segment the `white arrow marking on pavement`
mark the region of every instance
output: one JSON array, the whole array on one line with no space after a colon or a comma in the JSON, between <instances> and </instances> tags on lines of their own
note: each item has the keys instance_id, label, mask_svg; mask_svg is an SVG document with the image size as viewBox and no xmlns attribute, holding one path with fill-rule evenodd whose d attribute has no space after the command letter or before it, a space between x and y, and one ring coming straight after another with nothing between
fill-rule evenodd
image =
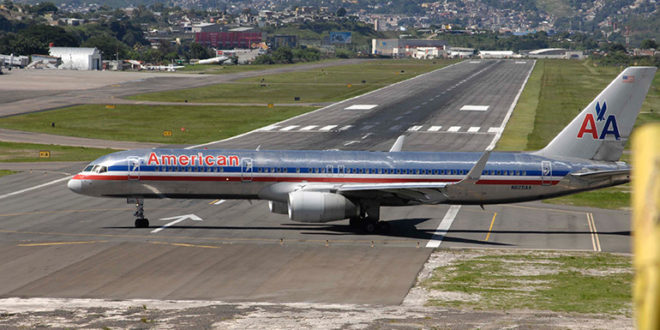
<instances>
[{"instance_id":1,"label":"white arrow marking on pavement","mask_svg":"<svg viewBox=\"0 0 660 330\"><path fill-rule=\"evenodd\" d=\"M188 215L183 215L165 218L161 218L160 221L175 220L162 226L150 232L152 233L156 233L166 228L176 224L185 220L190 219L194 221L201 221L203 220L199 217L193 214L186 214Z\"/></svg>"}]
</instances>

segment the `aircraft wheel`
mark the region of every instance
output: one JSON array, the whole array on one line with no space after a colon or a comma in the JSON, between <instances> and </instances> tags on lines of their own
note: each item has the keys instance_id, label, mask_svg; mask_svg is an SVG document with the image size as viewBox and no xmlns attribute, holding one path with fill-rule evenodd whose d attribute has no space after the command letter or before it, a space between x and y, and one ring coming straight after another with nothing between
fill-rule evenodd
<instances>
[{"instance_id":1,"label":"aircraft wheel","mask_svg":"<svg viewBox=\"0 0 660 330\"><path fill-rule=\"evenodd\" d=\"M378 222L377 220L369 219L365 219L363 226L364 231L369 234L375 233L378 229Z\"/></svg>"},{"instance_id":2,"label":"aircraft wheel","mask_svg":"<svg viewBox=\"0 0 660 330\"><path fill-rule=\"evenodd\" d=\"M139 218L135 220L135 227L138 228L147 228L149 227L149 223L148 219L140 218Z\"/></svg>"},{"instance_id":3,"label":"aircraft wheel","mask_svg":"<svg viewBox=\"0 0 660 330\"><path fill-rule=\"evenodd\" d=\"M390 225L388 222L384 221L379 221L378 224L378 230L382 233L389 233L390 229Z\"/></svg>"}]
</instances>

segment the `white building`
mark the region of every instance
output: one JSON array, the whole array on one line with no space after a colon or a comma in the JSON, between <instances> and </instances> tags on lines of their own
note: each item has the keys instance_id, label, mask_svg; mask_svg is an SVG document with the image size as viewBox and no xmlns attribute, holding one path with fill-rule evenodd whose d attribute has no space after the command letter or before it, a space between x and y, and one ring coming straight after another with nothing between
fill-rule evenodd
<instances>
[{"instance_id":1,"label":"white building","mask_svg":"<svg viewBox=\"0 0 660 330\"><path fill-rule=\"evenodd\" d=\"M512 58L516 56L514 52L509 50L505 51L491 50L483 50L479 51L479 56L482 58Z\"/></svg>"},{"instance_id":2,"label":"white building","mask_svg":"<svg viewBox=\"0 0 660 330\"><path fill-rule=\"evenodd\" d=\"M416 49L416 53L413 53L413 57L419 59L432 59L442 57L444 53L442 48L436 47L417 47Z\"/></svg>"},{"instance_id":3,"label":"white building","mask_svg":"<svg viewBox=\"0 0 660 330\"><path fill-rule=\"evenodd\" d=\"M86 48L64 47L51 47L49 52L51 56L62 58L62 63L59 67L60 69L83 70L100 70L102 61L100 51L96 48Z\"/></svg>"},{"instance_id":4,"label":"white building","mask_svg":"<svg viewBox=\"0 0 660 330\"><path fill-rule=\"evenodd\" d=\"M453 58L471 58L474 54L474 48L453 47L452 47L446 52L448 53L448 57Z\"/></svg>"}]
</instances>

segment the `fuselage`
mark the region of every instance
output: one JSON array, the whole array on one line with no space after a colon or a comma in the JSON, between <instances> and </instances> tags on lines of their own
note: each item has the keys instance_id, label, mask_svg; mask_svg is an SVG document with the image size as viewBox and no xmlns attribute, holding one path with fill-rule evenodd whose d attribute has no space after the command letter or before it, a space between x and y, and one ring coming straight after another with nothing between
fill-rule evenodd
<instances>
[{"instance_id":1,"label":"fuselage","mask_svg":"<svg viewBox=\"0 0 660 330\"><path fill-rule=\"evenodd\" d=\"M322 184L379 183L453 183L464 179L482 153L456 152L376 152L354 151L274 151L228 150L143 149L113 153L96 160L69 182L69 188L82 194L101 197L240 199L262 199L286 201L286 194L280 196L268 188L277 184L288 183L306 185ZM562 160L545 158L531 153L502 153L491 154L481 175L474 187L479 197L469 197L462 200L434 200L429 203L482 204L513 202L540 199L626 182L626 179L587 182L572 179L569 174L584 171L604 171L630 169L626 163L566 159ZM382 198L379 205L410 205L399 200Z\"/></svg>"}]
</instances>

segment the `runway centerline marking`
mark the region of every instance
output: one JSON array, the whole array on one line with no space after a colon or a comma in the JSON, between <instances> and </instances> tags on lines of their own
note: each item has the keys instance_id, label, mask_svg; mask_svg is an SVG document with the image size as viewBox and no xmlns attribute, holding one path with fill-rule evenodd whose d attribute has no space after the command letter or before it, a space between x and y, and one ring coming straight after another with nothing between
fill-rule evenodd
<instances>
[{"instance_id":1,"label":"runway centerline marking","mask_svg":"<svg viewBox=\"0 0 660 330\"><path fill-rule=\"evenodd\" d=\"M497 213L498 212L495 212L492 218L490 226L488 230L488 232L486 236L485 241L488 241L493 228L495 219L496 219Z\"/></svg>"},{"instance_id":2,"label":"runway centerline marking","mask_svg":"<svg viewBox=\"0 0 660 330\"><path fill-rule=\"evenodd\" d=\"M589 228L590 232L593 249L593 250L597 252L601 252L602 251L600 241L599 239L597 230L593 216L593 213L587 211L586 215Z\"/></svg>"},{"instance_id":3,"label":"runway centerline marking","mask_svg":"<svg viewBox=\"0 0 660 330\"><path fill-rule=\"evenodd\" d=\"M0 199L2 199L13 196L23 193L38 189L51 185L70 179L74 176L72 175L66 177L58 179L48 182L35 186L16 191L2 195L0 195Z\"/></svg>"},{"instance_id":4,"label":"runway centerline marking","mask_svg":"<svg viewBox=\"0 0 660 330\"><path fill-rule=\"evenodd\" d=\"M435 248L439 247L447 233L460 209L462 205L451 205L447 211L444 217L438 226L432 237L429 241L426 246L428 248Z\"/></svg>"}]
</instances>

